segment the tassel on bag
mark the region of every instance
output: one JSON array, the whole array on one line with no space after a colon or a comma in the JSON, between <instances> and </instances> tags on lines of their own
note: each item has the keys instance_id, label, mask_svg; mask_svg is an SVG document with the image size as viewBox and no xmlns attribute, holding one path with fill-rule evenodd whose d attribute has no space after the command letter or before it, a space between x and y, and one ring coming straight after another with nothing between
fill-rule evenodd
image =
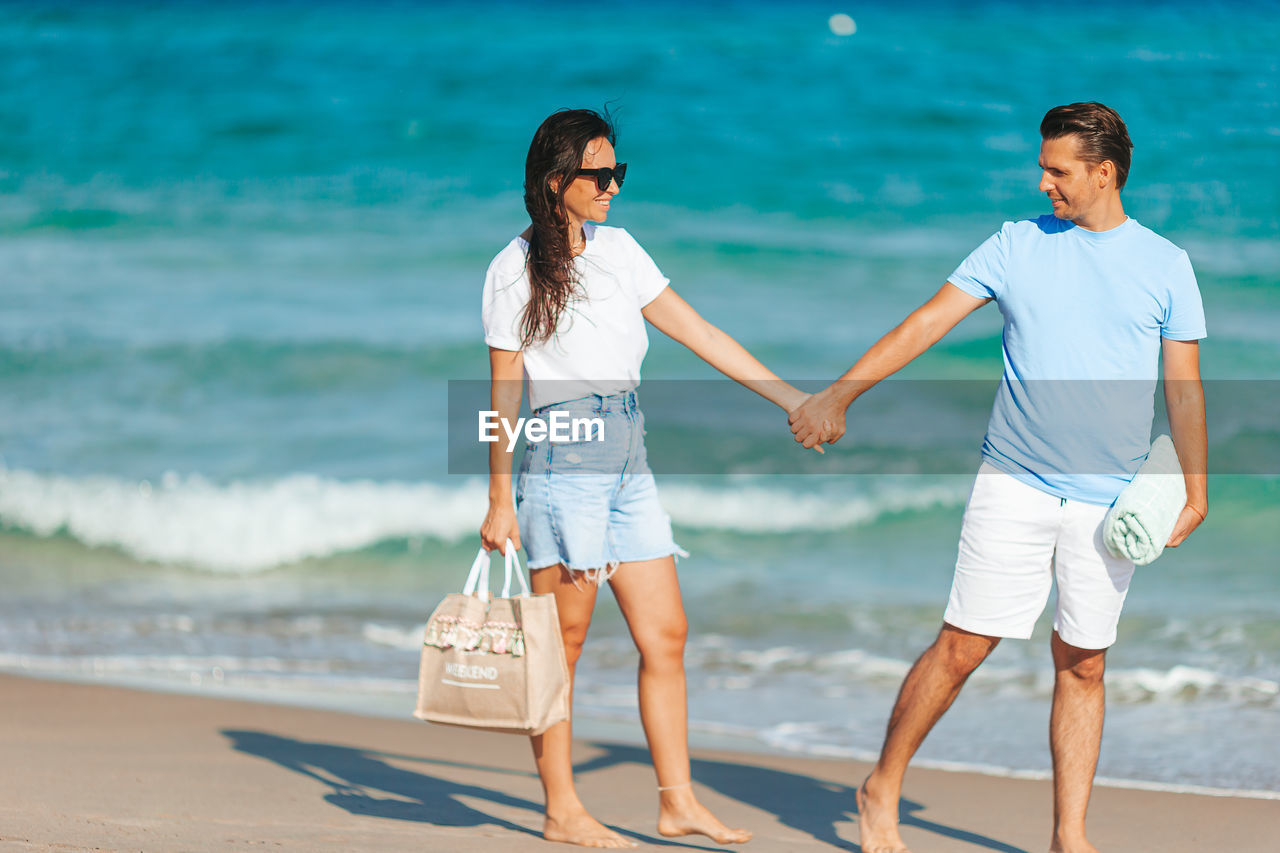
<instances>
[{"instance_id":1,"label":"tassel on bag","mask_svg":"<svg viewBox=\"0 0 1280 853\"><path fill-rule=\"evenodd\" d=\"M517 657L524 655L524 638L519 626L511 622L488 622L481 624L465 623L452 616L437 616L428 623L424 637L424 645L442 649L456 648L461 650L495 654L510 654Z\"/></svg>"}]
</instances>

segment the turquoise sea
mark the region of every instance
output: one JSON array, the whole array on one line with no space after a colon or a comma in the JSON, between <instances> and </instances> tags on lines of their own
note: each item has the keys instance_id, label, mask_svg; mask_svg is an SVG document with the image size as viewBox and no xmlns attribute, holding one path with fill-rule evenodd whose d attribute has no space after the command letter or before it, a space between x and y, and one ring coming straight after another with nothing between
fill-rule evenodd
<instances>
[{"instance_id":1,"label":"turquoise sea","mask_svg":"<svg viewBox=\"0 0 1280 853\"><path fill-rule=\"evenodd\" d=\"M486 263L526 223L521 198L525 150L537 124L557 107L611 107L630 172L608 221L634 233L684 297L784 376L817 389L940 285L964 256L1005 221L1049 212L1037 189L1038 120L1056 103L1100 99L1124 115L1135 143L1126 212L1187 249L1200 280L1211 334L1201 348L1205 376L1231 391L1211 414L1211 518L1186 545L1138 573L1109 663L1109 710L1100 775L1139 782L1280 792L1280 430L1274 417L1280 377L1280 8L1267 2L1077 4L830 2L379 4L232 2L0 4L0 589L0 667L8 671L336 705L397 715L410 713L422 624L440 596L461 586L486 505L483 477L449 471L449 382L487 377L478 306ZM659 487L683 547L693 736L761 748L862 756L876 750L901 676L938 628L990 397L939 392L855 408L848 438L795 471L758 460L796 457L784 419L724 390L751 427L716 429L714 419L649 431L655 461L715 458L725 473L662 473ZM1046 615L1033 642L1005 642L924 746L922 761L1044 772L1051 672ZM616 607L603 598L582 665L577 709L582 726L638 736L633 653ZM941 387L993 383L1000 373L998 312L979 311L905 374ZM654 332L645 379L708 381L713 374L689 353ZM837 36L828 20L838 12L854 19L854 33Z\"/></svg>"}]
</instances>

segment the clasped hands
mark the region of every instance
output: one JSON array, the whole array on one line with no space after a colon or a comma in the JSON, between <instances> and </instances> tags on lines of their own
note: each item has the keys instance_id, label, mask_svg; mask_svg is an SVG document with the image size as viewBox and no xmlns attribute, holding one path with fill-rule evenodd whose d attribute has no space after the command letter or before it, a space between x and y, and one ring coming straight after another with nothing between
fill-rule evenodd
<instances>
[{"instance_id":1,"label":"clasped hands","mask_svg":"<svg viewBox=\"0 0 1280 853\"><path fill-rule=\"evenodd\" d=\"M837 382L825 389L809 396L798 406L789 412L789 424L796 441L808 449L821 449L820 444L834 443L844 435L846 427L846 412L849 402L841 398L837 390Z\"/></svg>"}]
</instances>

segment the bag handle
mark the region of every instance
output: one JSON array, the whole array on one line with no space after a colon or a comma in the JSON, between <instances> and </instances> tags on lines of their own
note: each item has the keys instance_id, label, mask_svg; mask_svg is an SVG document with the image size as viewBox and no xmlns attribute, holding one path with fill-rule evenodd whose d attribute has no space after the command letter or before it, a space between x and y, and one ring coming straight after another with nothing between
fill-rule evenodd
<instances>
[{"instance_id":1,"label":"bag handle","mask_svg":"<svg viewBox=\"0 0 1280 853\"><path fill-rule=\"evenodd\" d=\"M506 541L504 550L505 560L505 578L502 597L509 598L511 593L511 584L513 572L519 583L522 590L522 597L529 597L530 589L521 567L518 553L509 537Z\"/></svg>"},{"instance_id":2,"label":"bag handle","mask_svg":"<svg viewBox=\"0 0 1280 853\"><path fill-rule=\"evenodd\" d=\"M482 601L488 602L491 598L489 577L490 553L481 547L469 572L463 591L463 595L479 597ZM513 574L518 581L524 598L530 595L530 588L520 564L518 553L511 540L507 538L504 550L505 576L501 598L510 598Z\"/></svg>"},{"instance_id":3,"label":"bag handle","mask_svg":"<svg viewBox=\"0 0 1280 853\"><path fill-rule=\"evenodd\" d=\"M463 589L463 594L469 596L476 595L479 589L479 598L483 601L488 601L490 595L489 590L489 553L482 547L474 560Z\"/></svg>"}]
</instances>

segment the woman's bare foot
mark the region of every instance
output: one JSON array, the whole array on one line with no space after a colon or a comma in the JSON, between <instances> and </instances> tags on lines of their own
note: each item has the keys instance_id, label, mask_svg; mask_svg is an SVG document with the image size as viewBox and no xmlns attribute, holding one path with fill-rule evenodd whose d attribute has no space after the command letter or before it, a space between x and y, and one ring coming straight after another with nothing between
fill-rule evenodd
<instances>
[{"instance_id":1,"label":"woman's bare foot","mask_svg":"<svg viewBox=\"0 0 1280 853\"><path fill-rule=\"evenodd\" d=\"M704 835L721 844L742 843L751 839L752 833L746 830L727 827L696 799L690 787L682 787L675 790L662 792L661 797L658 830L659 834L666 837L676 837L695 834Z\"/></svg>"},{"instance_id":2,"label":"woman's bare foot","mask_svg":"<svg viewBox=\"0 0 1280 853\"><path fill-rule=\"evenodd\" d=\"M898 801L882 802L874 797L868 790L869 777L858 789L856 794L859 818L860 845L864 853L910 853L899 833L898 824Z\"/></svg>"},{"instance_id":3,"label":"woman's bare foot","mask_svg":"<svg viewBox=\"0 0 1280 853\"><path fill-rule=\"evenodd\" d=\"M546 840L594 848L619 849L637 848L637 843L620 835L602 824L583 809L556 817L546 816L543 835Z\"/></svg>"},{"instance_id":4,"label":"woman's bare foot","mask_svg":"<svg viewBox=\"0 0 1280 853\"><path fill-rule=\"evenodd\" d=\"M1050 853L1100 853L1081 833L1078 837L1069 840L1056 833L1051 843Z\"/></svg>"}]
</instances>

